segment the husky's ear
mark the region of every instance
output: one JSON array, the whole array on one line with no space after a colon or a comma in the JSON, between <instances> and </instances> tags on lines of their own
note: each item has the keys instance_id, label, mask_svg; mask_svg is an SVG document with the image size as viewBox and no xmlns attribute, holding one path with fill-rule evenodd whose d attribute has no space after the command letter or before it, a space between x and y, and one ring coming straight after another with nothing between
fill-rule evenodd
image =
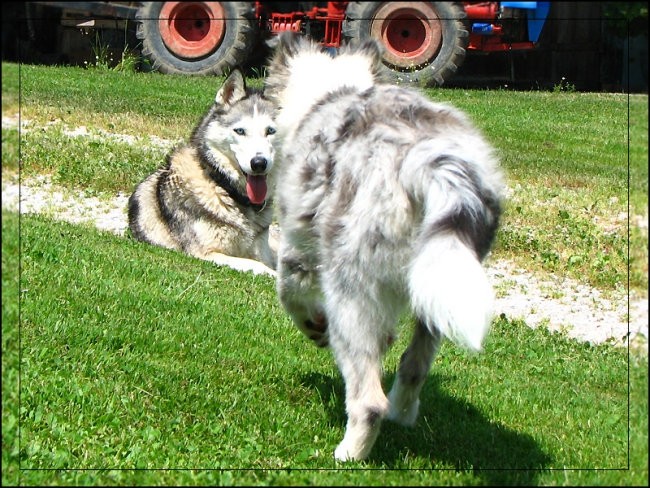
<instances>
[{"instance_id":1,"label":"husky's ear","mask_svg":"<svg viewBox=\"0 0 650 488\"><path fill-rule=\"evenodd\" d=\"M215 103L222 105L230 105L242 99L246 96L246 86L242 72L236 68L230 73L217 93L215 99Z\"/></svg>"}]
</instances>

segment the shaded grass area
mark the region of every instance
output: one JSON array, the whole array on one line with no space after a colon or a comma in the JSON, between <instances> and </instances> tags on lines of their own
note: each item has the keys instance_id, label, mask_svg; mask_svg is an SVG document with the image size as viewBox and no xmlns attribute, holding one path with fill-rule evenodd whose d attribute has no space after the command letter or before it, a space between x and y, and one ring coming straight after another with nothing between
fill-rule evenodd
<instances>
[{"instance_id":1,"label":"shaded grass area","mask_svg":"<svg viewBox=\"0 0 650 488\"><path fill-rule=\"evenodd\" d=\"M278 305L271 278L245 274L81 226L75 226L36 216L23 216L21 222L21 357L20 410L16 406L16 383L3 386L3 427L3 447L3 463L19 462L23 470L16 474L26 484L366 484L370 485L597 484L642 484L647 481L647 359L634 356L629 364L631 390L627 390L628 358L625 351L605 345L592 347L505 317L497 318L482 355L472 355L445 342L423 391L421 415L414 430L386 423L368 462L338 465L331 455L344 430L343 384L329 351L313 348L290 323ZM15 272L18 262L17 215L3 212L3 289L17 297ZM16 367L16 313L3 305L3 362ZM405 331L385 361L387 387L410 334ZM16 449L16 418L5 413L20 412L20 450Z\"/></svg>"}]
</instances>

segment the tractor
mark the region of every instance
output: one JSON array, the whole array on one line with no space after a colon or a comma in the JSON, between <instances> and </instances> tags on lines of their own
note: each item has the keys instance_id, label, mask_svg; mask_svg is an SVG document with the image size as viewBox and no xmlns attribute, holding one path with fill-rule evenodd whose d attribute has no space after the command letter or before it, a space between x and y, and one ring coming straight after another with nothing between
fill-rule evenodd
<instances>
[{"instance_id":1,"label":"tractor","mask_svg":"<svg viewBox=\"0 0 650 488\"><path fill-rule=\"evenodd\" d=\"M221 75L235 66L245 65L263 50L267 39L281 32L292 31L309 36L334 52L343 43L370 38L378 39L384 47L383 66L389 77L397 82L416 83L422 86L440 86L453 77L463 62L468 51L485 53L535 49L549 11L550 2L205 2L182 1L178 2L26 2L51 9L60 8L68 26L77 22L76 27L100 25L102 19L121 19L135 25L143 56L154 70L169 74L206 75Z\"/></svg>"}]
</instances>

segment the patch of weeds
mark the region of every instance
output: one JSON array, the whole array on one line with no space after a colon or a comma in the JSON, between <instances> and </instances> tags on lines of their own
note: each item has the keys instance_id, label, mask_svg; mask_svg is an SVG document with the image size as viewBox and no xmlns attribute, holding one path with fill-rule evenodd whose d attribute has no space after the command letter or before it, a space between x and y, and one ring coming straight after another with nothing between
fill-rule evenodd
<instances>
[{"instance_id":1,"label":"patch of weeds","mask_svg":"<svg viewBox=\"0 0 650 488\"><path fill-rule=\"evenodd\" d=\"M135 51L127 46L125 46L122 52L120 61L117 64L114 69L115 71L126 72L135 72L138 66L140 61L139 57Z\"/></svg>"},{"instance_id":2,"label":"patch of weeds","mask_svg":"<svg viewBox=\"0 0 650 488\"><path fill-rule=\"evenodd\" d=\"M541 289L543 293L546 298L554 299L558 299L563 298L565 294L563 290L557 286L549 285L541 285Z\"/></svg>"},{"instance_id":3,"label":"patch of weeds","mask_svg":"<svg viewBox=\"0 0 650 488\"><path fill-rule=\"evenodd\" d=\"M499 280L495 286L495 294L497 298L501 298L505 297L509 295L511 290L516 287L516 281L507 279Z\"/></svg>"},{"instance_id":4,"label":"patch of weeds","mask_svg":"<svg viewBox=\"0 0 650 488\"><path fill-rule=\"evenodd\" d=\"M560 93L562 92L575 93L576 89L575 84L568 82L565 77L562 77L559 83L555 84L552 89L553 93Z\"/></svg>"},{"instance_id":5,"label":"patch of weeds","mask_svg":"<svg viewBox=\"0 0 650 488\"><path fill-rule=\"evenodd\" d=\"M91 67L96 69L109 70L110 66L113 61L109 46L106 44L102 43L99 32L95 32L95 38L91 48L93 54L94 60L92 64L85 61L84 63L87 67Z\"/></svg>"},{"instance_id":6,"label":"patch of weeds","mask_svg":"<svg viewBox=\"0 0 650 488\"><path fill-rule=\"evenodd\" d=\"M110 47L110 43L103 41L99 31L95 31L95 35L91 47L94 61L91 62L85 61L84 64L86 68L92 68L102 70L111 70L119 72L128 72L132 73L136 71L140 62L140 57L135 49L130 47L126 41L126 30L125 33L125 40L124 47L117 61L113 57L115 53Z\"/></svg>"}]
</instances>

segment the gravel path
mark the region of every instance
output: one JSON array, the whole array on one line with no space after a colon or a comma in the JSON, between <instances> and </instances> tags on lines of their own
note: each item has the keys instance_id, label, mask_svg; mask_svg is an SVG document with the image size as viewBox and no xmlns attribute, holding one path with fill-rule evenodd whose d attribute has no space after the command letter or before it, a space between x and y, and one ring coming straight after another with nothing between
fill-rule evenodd
<instances>
[{"instance_id":1,"label":"gravel path","mask_svg":"<svg viewBox=\"0 0 650 488\"><path fill-rule=\"evenodd\" d=\"M629 296L623 292L607 293L607 298L599 290L591 288L571 279L552 277L541 278L517 267L510 261L489 259L485 264L497 294L496 314L504 314L511 319L522 318L531 327L545 326L554 331L560 331L577 340L598 343L609 342L623 346L627 345L629 337L632 346L648 353L648 298ZM3 175L2 184L2 207L17 210L20 195L22 213L44 213L56 218L75 223L89 223L100 229L123 236L127 228L127 194L118 194L108 198L88 197L82 192L76 193L54 186L47 177L34 178L19 185L17 175ZM76 130L71 136L86 136L85 131ZM15 121L3 118L3 126L10 125Z\"/></svg>"},{"instance_id":2,"label":"gravel path","mask_svg":"<svg viewBox=\"0 0 650 488\"><path fill-rule=\"evenodd\" d=\"M564 332L574 339L595 343L610 342L625 345L628 332L628 326L633 345L648 349L648 299L630 299L623 293L614 294L614 298L605 298L599 290L591 288L569 279L541 279L505 260L489 260L486 264L491 279L497 291L496 312L511 318L523 318L530 327L545 326L552 330ZM18 185L17 178L3 178L2 189L2 207L17 210L20 189L21 213L42 213L74 223L89 223L100 229L124 236L127 226L126 208L129 195L119 194L109 200L86 196L81 192L73 193L56 187L43 177ZM628 303L630 316L629 325L627 320ZM562 290L562 296L557 297L557 290Z\"/></svg>"}]
</instances>

